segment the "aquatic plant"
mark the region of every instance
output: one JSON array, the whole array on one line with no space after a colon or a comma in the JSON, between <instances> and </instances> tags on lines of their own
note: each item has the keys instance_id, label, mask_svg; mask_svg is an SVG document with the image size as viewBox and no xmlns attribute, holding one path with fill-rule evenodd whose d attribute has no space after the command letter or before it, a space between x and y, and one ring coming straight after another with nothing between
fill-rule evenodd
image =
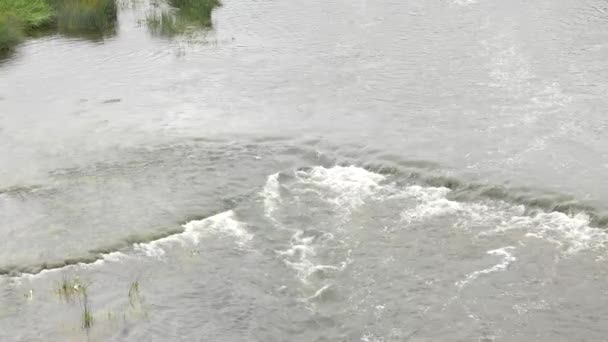
<instances>
[{"instance_id":1,"label":"aquatic plant","mask_svg":"<svg viewBox=\"0 0 608 342\"><path fill-rule=\"evenodd\" d=\"M0 0L0 15L11 17L19 21L21 28L27 31L47 25L53 21L54 11L47 1L43 0Z\"/></svg>"},{"instance_id":2,"label":"aquatic plant","mask_svg":"<svg viewBox=\"0 0 608 342\"><path fill-rule=\"evenodd\" d=\"M216 7L221 5L220 0L169 0L169 4L173 7L178 9L177 13L178 17L193 24L197 24L201 26L211 26L211 16L212 12Z\"/></svg>"},{"instance_id":3,"label":"aquatic plant","mask_svg":"<svg viewBox=\"0 0 608 342\"><path fill-rule=\"evenodd\" d=\"M83 309L82 314L82 327L87 330L91 328L93 324L94 320L93 317L88 301L88 297L86 291L83 294L83 298L82 305Z\"/></svg>"},{"instance_id":4,"label":"aquatic plant","mask_svg":"<svg viewBox=\"0 0 608 342\"><path fill-rule=\"evenodd\" d=\"M55 292L57 293L60 298L69 303L73 302L75 298L79 297L86 293L88 285L80 280L77 276L72 278L64 275L58 287Z\"/></svg>"},{"instance_id":5,"label":"aquatic plant","mask_svg":"<svg viewBox=\"0 0 608 342\"><path fill-rule=\"evenodd\" d=\"M55 19L57 27L60 32L71 34L101 34L111 31L114 27L117 20L117 6L115 0L50 0L55 10Z\"/></svg>"},{"instance_id":6,"label":"aquatic plant","mask_svg":"<svg viewBox=\"0 0 608 342\"><path fill-rule=\"evenodd\" d=\"M139 281L137 280L132 283L128 292L129 302L132 308L135 308L135 306L140 304L140 302Z\"/></svg>"},{"instance_id":7,"label":"aquatic plant","mask_svg":"<svg viewBox=\"0 0 608 342\"><path fill-rule=\"evenodd\" d=\"M10 15L6 15L0 14L0 53L4 53L10 50L22 40L24 35L22 27L20 21L15 17Z\"/></svg>"},{"instance_id":8,"label":"aquatic plant","mask_svg":"<svg viewBox=\"0 0 608 342\"><path fill-rule=\"evenodd\" d=\"M49 25L53 19L53 10L45 0L0 0L0 52L6 52L10 50L21 41L27 33L35 29Z\"/></svg>"},{"instance_id":9,"label":"aquatic plant","mask_svg":"<svg viewBox=\"0 0 608 342\"><path fill-rule=\"evenodd\" d=\"M116 0L0 0L0 52L5 52L10 50L27 36L41 29L56 29L62 33L72 35L95 35L99 36L112 31L117 20L117 9Z\"/></svg>"},{"instance_id":10,"label":"aquatic plant","mask_svg":"<svg viewBox=\"0 0 608 342\"><path fill-rule=\"evenodd\" d=\"M140 292L140 284L139 280L135 280L131 285L128 292L128 295L130 311L135 317L146 318L148 317L148 311L143 298Z\"/></svg>"},{"instance_id":11,"label":"aquatic plant","mask_svg":"<svg viewBox=\"0 0 608 342\"><path fill-rule=\"evenodd\" d=\"M56 291L60 298L69 303L73 303L77 298L82 308L82 315L81 313L82 323L82 328L89 330L92 327L94 320L88 297L88 283L83 282L77 277L69 277L64 275Z\"/></svg>"},{"instance_id":12,"label":"aquatic plant","mask_svg":"<svg viewBox=\"0 0 608 342\"><path fill-rule=\"evenodd\" d=\"M213 11L216 7L221 6L220 0L167 0L168 5L172 8L159 12L155 12L148 15L147 20L148 26L152 33L164 36L172 36L198 30L212 27L212 23L211 16Z\"/></svg>"}]
</instances>

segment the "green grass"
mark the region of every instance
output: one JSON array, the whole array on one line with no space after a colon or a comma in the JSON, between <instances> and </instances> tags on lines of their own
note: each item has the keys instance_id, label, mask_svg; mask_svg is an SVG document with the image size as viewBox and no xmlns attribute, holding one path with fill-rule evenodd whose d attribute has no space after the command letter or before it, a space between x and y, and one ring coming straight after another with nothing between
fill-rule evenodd
<instances>
[{"instance_id":1,"label":"green grass","mask_svg":"<svg viewBox=\"0 0 608 342\"><path fill-rule=\"evenodd\" d=\"M116 0L0 0L0 52L8 52L28 35L40 29L55 29L65 34L74 35L95 35L100 36L110 31L114 28L117 18L117 9Z\"/></svg>"},{"instance_id":2,"label":"green grass","mask_svg":"<svg viewBox=\"0 0 608 342\"><path fill-rule=\"evenodd\" d=\"M113 29L117 19L117 8L115 0L50 0L55 10L55 19L57 27L59 31L70 34L91 34L102 34Z\"/></svg>"},{"instance_id":3,"label":"green grass","mask_svg":"<svg viewBox=\"0 0 608 342\"><path fill-rule=\"evenodd\" d=\"M153 33L165 36L174 36L179 34L183 34L188 32L212 27L212 20L211 16L213 11L216 7L221 6L220 0L167 0L167 3L171 6L171 10L158 13L154 13L148 16L147 20L149 28Z\"/></svg>"},{"instance_id":4,"label":"green grass","mask_svg":"<svg viewBox=\"0 0 608 342\"><path fill-rule=\"evenodd\" d=\"M0 14L0 53L4 53L9 51L23 39L24 34L21 22L15 17L11 15L4 14Z\"/></svg>"},{"instance_id":5,"label":"green grass","mask_svg":"<svg viewBox=\"0 0 608 342\"><path fill-rule=\"evenodd\" d=\"M178 9L177 14L178 18L185 20L195 25L206 27L210 27L212 23L211 18L212 10L221 5L220 0L168 0L169 4L174 8Z\"/></svg>"},{"instance_id":6,"label":"green grass","mask_svg":"<svg viewBox=\"0 0 608 342\"><path fill-rule=\"evenodd\" d=\"M0 0L0 15L12 17L18 19L24 30L35 29L49 24L53 21L54 11L53 9L46 0Z\"/></svg>"},{"instance_id":7,"label":"green grass","mask_svg":"<svg viewBox=\"0 0 608 342\"><path fill-rule=\"evenodd\" d=\"M6 52L12 49L16 45L23 40L27 33L35 29L43 27L50 24L53 19L53 10L49 4L44 0L0 0L0 52Z\"/></svg>"},{"instance_id":8,"label":"green grass","mask_svg":"<svg viewBox=\"0 0 608 342\"><path fill-rule=\"evenodd\" d=\"M0 0L0 54L10 51L26 37L42 29L55 30L66 35L99 38L113 31L117 21L117 0ZM221 4L220 0L165 0L171 9L167 11L156 12L147 17L147 22L151 32L163 36L170 37L212 27L212 11Z\"/></svg>"}]
</instances>

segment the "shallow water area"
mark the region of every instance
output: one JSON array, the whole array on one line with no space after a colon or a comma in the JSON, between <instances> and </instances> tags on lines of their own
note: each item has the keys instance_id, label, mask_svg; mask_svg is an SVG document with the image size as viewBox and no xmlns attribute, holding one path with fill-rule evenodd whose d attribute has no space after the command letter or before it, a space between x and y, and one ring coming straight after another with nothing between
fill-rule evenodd
<instances>
[{"instance_id":1,"label":"shallow water area","mask_svg":"<svg viewBox=\"0 0 608 342\"><path fill-rule=\"evenodd\" d=\"M213 11L212 24L162 36L145 24L150 11L166 9L166 3L120 0L116 31L99 39L52 34L28 40L0 63L0 292L0 341L135 341L200 340L223 341L601 341L606 335L608 281L608 181L607 122L608 59L606 5L600 1L456 1L424 2L364 1L252 2L228 0Z\"/></svg>"}]
</instances>

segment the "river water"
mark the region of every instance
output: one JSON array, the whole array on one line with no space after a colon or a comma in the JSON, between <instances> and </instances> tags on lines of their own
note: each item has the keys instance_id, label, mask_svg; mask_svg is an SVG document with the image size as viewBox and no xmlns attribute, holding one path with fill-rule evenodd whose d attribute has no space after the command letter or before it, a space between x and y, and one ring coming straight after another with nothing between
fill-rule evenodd
<instances>
[{"instance_id":1,"label":"river water","mask_svg":"<svg viewBox=\"0 0 608 342\"><path fill-rule=\"evenodd\" d=\"M116 35L96 41L50 35L28 41L0 65L0 341L601 341L608 335L608 213L608 4L602 0L477 1L455 0L427 1L364 0L258 1L227 0L214 13L214 30L170 39L153 36L142 22L149 4L139 1L122 3ZM69 303L56 292L64 280L73 278L87 284L87 298L94 324L82 329L82 298Z\"/></svg>"}]
</instances>

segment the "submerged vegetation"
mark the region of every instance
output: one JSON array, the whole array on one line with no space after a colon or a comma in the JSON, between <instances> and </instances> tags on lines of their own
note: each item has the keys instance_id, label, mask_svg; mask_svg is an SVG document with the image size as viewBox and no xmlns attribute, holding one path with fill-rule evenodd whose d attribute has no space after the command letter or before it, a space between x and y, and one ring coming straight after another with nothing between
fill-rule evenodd
<instances>
[{"instance_id":1,"label":"submerged vegetation","mask_svg":"<svg viewBox=\"0 0 608 342\"><path fill-rule=\"evenodd\" d=\"M93 324L93 316L88 298L88 284L82 281L77 277L71 278L64 276L56 291L60 298L68 303L72 303L77 300L81 306L81 321L82 319L81 327L87 330L91 328Z\"/></svg>"},{"instance_id":2,"label":"submerged vegetation","mask_svg":"<svg viewBox=\"0 0 608 342\"><path fill-rule=\"evenodd\" d=\"M115 0L47 0L54 3L54 7L56 11L56 21L57 27L61 32L68 33L85 33L102 34L110 31L113 29L117 19L117 6Z\"/></svg>"},{"instance_id":3,"label":"submerged vegetation","mask_svg":"<svg viewBox=\"0 0 608 342\"><path fill-rule=\"evenodd\" d=\"M211 14L216 7L221 6L220 0L167 0L168 4L171 8L149 14L147 20L148 26L152 33L164 36L173 36L212 27Z\"/></svg>"},{"instance_id":4,"label":"submerged vegetation","mask_svg":"<svg viewBox=\"0 0 608 342\"><path fill-rule=\"evenodd\" d=\"M94 315L89 298L89 287L90 283L82 281L78 276L70 276L64 275L56 287L54 292L59 298L63 302L70 305L78 305L79 309L80 322L79 324L81 328L87 331L92 328L95 322ZM137 279L130 284L127 297L128 303L122 314L123 321L127 321L128 317L139 319L148 317L148 312L144 298L141 293L140 286L140 281ZM107 320L111 321L120 316L120 311L118 317L112 311L106 311Z\"/></svg>"},{"instance_id":5,"label":"submerged vegetation","mask_svg":"<svg viewBox=\"0 0 608 342\"><path fill-rule=\"evenodd\" d=\"M28 35L43 29L54 29L67 34L87 34L102 35L112 30L117 18L117 11L116 0L0 0L0 52L5 52L11 49Z\"/></svg>"},{"instance_id":6,"label":"submerged vegetation","mask_svg":"<svg viewBox=\"0 0 608 342\"><path fill-rule=\"evenodd\" d=\"M136 281L132 283L128 292L129 303L131 307L135 308L134 307L141 302L140 297L139 286L139 282L137 279Z\"/></svg>"},{"instance_id":7,"label":"submerged vegetation","mask_svg":"<svg viewBox=\"0 0 608 342\"><path fill-rule=\"evenodd\" d=\"M71 278L66 276L65 275L62 279L55 292L60 298L66 302L71 303L76 299L86 292L88 285L80 280L78 277Z\"/></svg>"}]
</instances>

